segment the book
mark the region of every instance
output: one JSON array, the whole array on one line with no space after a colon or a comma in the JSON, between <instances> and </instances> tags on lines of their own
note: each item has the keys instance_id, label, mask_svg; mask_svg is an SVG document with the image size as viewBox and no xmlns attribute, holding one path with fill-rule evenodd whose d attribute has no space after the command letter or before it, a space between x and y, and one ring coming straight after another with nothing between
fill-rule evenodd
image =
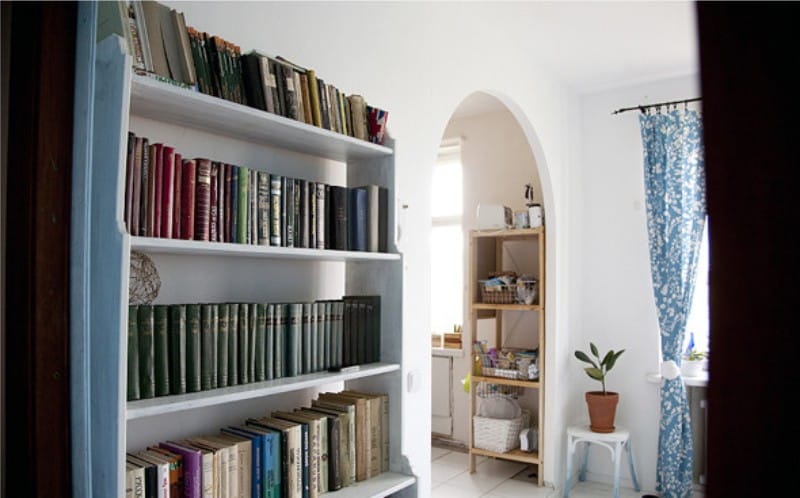
<instances>
[{"instance_id":1,"label":"book","mask_svg":"<svg viewBox=\"0 0 800 498\"><path fill-rule=\"evenodd\" d=\"M331 452L330 450L332 442L329 438L329 421L327 415L314 411L310 411L306 409L296 409L291 412L296 417L300 417L300 420L309 420L309 438L311 446L312 463L317 464L317 491L319 494L326 493L330 490L330 483L329 466L331 458Z\"/></svg>"},{"instance_id":2,"label":"book","mask_svg":"<svg viewBox=\"0 0 800 498\"><path fill-rule=\"evenodd\" d=\"M136 137L134 133L128 131L128 138L126 154L126 176L125 199L124 215L126 230L131 234L132 226L133 193L134 189L133 183L134 179L134 167L136 144Z\"/></svg>"},{"instance_id":3,"label":"book","mask_svg":"<svg viewBox=\"0 0 800 498\"><path fill-rule=\"evenodd\" d=\"M128 22L129 18L127 1L108 1L98 4L97 13L97 30L96 43L100 42L112 34L116 34L125 39L126 49L126 53L134 57L134 65L137 65L137 49L139 53L139 59L141 58L140 47L136 48Z\"/></svg>"},{"instance_id":4,"label":"book","mask_svg":"<svg viewBox=\"0 0 800 498\"><path fill-rule=\"evenodd\" d=\"M249 231L248 242L253 245L258 245L258 178L257 171L251 170L249 177L250 182L249 187Z\"/></svg>"},{"instance_id":5,"label":"book","mask_svg":"<svg viewBox=\"0 0 800 498\"><path fill-rule=\"evenodd\" d=\"M204 158L195 159L196 168L194 216L195 221L194 240L209 241L210 237L211 175L211 160Z\"/></svg>"},{"instance_id":6,"label":"book","mask_svg":"<svg viewBox=\"0 0 800 498\"><path fill-rule=\"evenodd\" d=\"M282 193L282 200L284 200L284 208L282 212L282 217L285 227L285 241L284 245L287 247L295 247L296 225L296 209L297 203L295 191L295 178L283 177L284 181L282 187L286 188Z\"/></svg>"},{"instance_id":7,"label":"book","mask_svg":"<svg viewBox=\"0 0 800 498\"><path fill-rule=\"evenodd\" d=\"M224 166L224 172L225 176L224 181L225 202L224 215L224 226L223 230L225 242L236 242L232 232L233 230L231 225L235 217L233 211L235 206L232 181L233 181L232 177L235 166L226 163Z\"/></svg>"},{"instance_id":8,"label":"book","mask_svg":"<svg viewBox=\"0 0 800 498\"><path fill-rule=\"evenodd\" d=\"M352 121L353 131L353 136L356 138L367 141L369 140L366 112L366 104L363 96L355 94L347 97L353 122Z\"/></svg>"},{"instance_id":9,"label":"book","mask_svg":"<svg viewBox=\"0 0 800 498\"><path fill-rule=\"evenodd\" d=\"M349 199L348 188L331 184L328 197L327 195L328 207L328 232L325 237L330 243L330 249L337 250L348 250Z\"/></svg>"},{"instance_id":10,"label":"book","mask_svg":"<svg viewBox=\"0 0 800 498\"><path fill-rule=\"evenodd\" d=\"M201 349L201 390L208 390L216 388L217 384L217 358L218 322L216 305L208 303L204 303L200 305L200 327Z\"/></svg>"},{"instance_id":11,"label":"book","mask_svg":"<svg viewBox=\"0 0 800 498\"><path fill-rule=\"evenodd\" d=\"M129 462L143 469L144 477L144 496L147 498L157 498L164 495L159 485L158 465L142 459L138 456L131 453L126 453L126 462ZM160 489L161 491L159 496Z\"/></svg>"},{"instance_id":12,"label":"book","mask_svg":"<svg viewBox=\"0 0 800 498\"><path fill-rule=\"evenodd\" d=\"M266 306L264 303L255 303L255 342L254 381L258 382L266 380L266 366L267 342L266 321L267 317Z\"/></svg>"},{"instance_id":13,"label":"book","mask_svg":"<svg viewBox=\"0 0 800 498\"><path fill-rule=\"evenodd\" d=\"M296 376L303 373L302 344L302 327L303 303L289 303L286 308L287 314L286 318L287 324L286 329L285 358L286 362L285 367L287 376Z\"/></svg>"},{"instance_id":14,"label":"book","mask_svg":"<svg viewBox=\"0 0 800 498\"><path fill-rule=\"evenodd\" d=\"M262 461L265 456L264 452L265 444L263 435L234 426L220 428L220 434L234 437L247 442L250 454L249 459L249 475L250 479L249 483L244 483L245 479L244 466L241 453L239 461L240 465L239 484L240 495L248 498L252 496L262 498L267 494L264 490L263 486L264 478L264 469L262 465Z\"/></svg>"},{"instance_id":15,"label":"book","mask_svg":"<svg viewBox=\"0 0 800 498\"><path fill-rule=\"evenodd\" d=\"M320 491L320 424L319 420L313 419L304 415L293 412L279 411L272 411L271 416L275 418L286 420L300 424L302 428L303 446L303 474L304 496L307 494L309 498L318 498Z\"/></svg>"},{"instance_id":16,"label":"book","mask_svg":"<svg viewBox=\"0 0 800 498\"><path fill-rule=\"evenodd\" d=\"M140 229L141 219L141 209L142 175L142 171L145 137L135 137L132 186L131 213L131 227L129 231L131 235L141 235Z\"/></svg>"},{"instance_id":17,"label":"book","mask_svg":"<svg viewBox=\"0 0 800 498\"><path fill-rule=\"evenodd\" d=\"M183 467L183 459L182 455L178 454L157 446L148 446L147 451L158 454L164 458L169 463L169 482L170 498L175 497L182 497L184 488L183 477L184 472Z\"/></svg>"},{"instance_id":18,"label":"book","mask_svg":"<svg viewBox=\"0 0 800 498\"><path fill-rule=\"evenodd\" d=\"M176 239L181 239L181 234L182 199L182 184L183 180L182 175L182 155L177 152L174 153L173 186L173 202L172 229L171 238Z\"/></svg>"},{"instance_id":19,"label":"book","mask_svg":"<svg viewBox=\"0 0 800 498\"><path fill-rule=\"evenodd\" d=\"M228 343L228 386L240 384L239 369L239 303L228 303L229 310Z\"/></svg>"},{"instance_id":20,"label":"book","mask_svg":"<svg viewBox=\"0 0 800 498\"><path fill-rule=\"evenodd\" d=\"M126 494L126 498L129 496L133 498L146 498L145 492L145 472L143 467L131 462L126 457ZM130 488L130 495L127 491Z\"/></svg>"},{"instance_id":21,"label":"book","mask_svg":"<svg viewBox=\"0 0 800 498\"><path fill-rule=\"evenodd\" d=\"M216 307L218 308L217 363L217 387L227 387L228 385L229 329L229 305L226 303L221 303Z\"/></svg>"},{"instance_id":22,"label":"book","mask_svg":"<svg viewBox=\"0 0 800 498\"><path fill-rule=\"evenodd\" d=\"M274 378L281 378L286 376L286 363L285 359L286 353L286 344L287 340L286 336L287 320L287 305L283 303L273 303L274 311Z\"/></svg>"},{"instance_id":23,"label":"book","mask_svg":"<svg viewBox=\"0 0 800 498\"><path fill-rule=\"evenodd\" d=\"M356 421L355 404L349 402L343 403L330 399L323 399L319 398L312 400L312 409L335 415L336 414L340 415L341 424L340 429L344 434L341 438L342 444L340 448L340 453L342 461L342 483L343 487L349 486L357 481Z\"/></svg>"},{"instance_id":24,"label":"book","mask_svg":"<svg viewBox=\"0 0 800 498\"><path fill-rule=\"evenodd\" d=\"M214 445L208 444L202 437L192 437L184 440L185 443L201 451L203 462L203 494L205 498L206 490L210 489L212 498L223 497L228 497L228 487L229 469L227 461L229 455L227 448L219 448Z\"/></svg>"},{"instance_id":25,"label":"book","mask_svg":"<svg viewBox=\"0 0 800 498\"><path fill-rule=\"evenodd\" d=\"M264 303L265 317L265 363L264 367L265 371L265 380L272 380L275 376L274 368L275 362L275 305L271 303Z\"/></svg>"},{"instance_id":26,"label":"book","mask_svg":"<svg viewBox=\"0 0 800 498\"><path fill-rule=\"evenodd\" d=\"M349 198L348 215L348 250L355 251L367 251L368 212L368 200L367 189L359 187L348 189Z\"/></svg>"},{"instance_id":27,"label":"book","mask_svg":"<svg viewBox=\"0 0 800 498\"><path fill-rule=\"evenodd\" d=\"M186 370L187 392L196 392L202 389L201 376L201 343L200 304L186 304Z\"/></svg>"},{"instance_id":28,"label":"book","mask_svg":"<svg viewBox=\"0 0 800 498\"><path fill-rule=\"evenodd\" d=\"M300 179L295 182L297 207L296 210L297 215L296 232L297 233L295 247L309 248L309 190L308 192L309 182L305 180Z\"/></svg>"},{"instance_id":29,"label":"book","mask_svg":"<svg viewBox=\"0 0 800 498\"><path fill-rule=\"evenodd\" d=\"M257 179L257 218L258 228L257 241L258 245L265 246L270 245L270 225L271 221L270 208L270 176L268 172L256 171Z\"/></svg>"},{"instance_id":30,"label":"book","mask_svg":"<svg viewBox=\"0 0 800 498\"><path fill-rule=\"evenodd\" d=\"M301 90L301 98L303 114L303 122L309 124L313 124L311 96L309 90L309 85L308 76L306 72L297 73Z\"/></svg>"},{"instance_id":31,"label":"book","mask_svg":"<svg viewBox=\"0 0 800 498\"><path fill-rule=\"evenodd\" d=\"M313 303L313 311L312 315L317 323L312 329L315 333L317 350L317 360L315 364L317 371L326 369L330 366L329 358L327 353L329 345L327 341L327 337L325 333L325 307L324 303L318 301Z\"/></svg>"},{"instance_id":32,"label":"book","mask_svg":"<svg viewBox=\"0 0 800 498\"><path fill-rule=\"evenodd\" d=\"M164 396L170 394L169 357L169 328L168 305L153 305L153 312L154 334L154 367L155 389L155 396Z\"/></svg>"},{"instance_id":33,"label":"book","mask_svg":"<svg viewBox=\"0 0 800 498\"><path fill-rule=\"evenodd\" d=\"M219 195L219 164L216 160L211 162L210 185L209 234L209 240L213 242L220 241L219 234L219 209L218 205Z\"/></svg>"},{"instance_id":34,"label":"book","mask_svg":"<svg viewBox=\"0 0 800 498\"><path fill-rule=\"evenodd\" d=\"M325 82L322 78L317 78L317 92L319 96L321 127L325 129L331 130L331 121L329 109L327 86Z\"/></svg>"},{"instance_id":35,"label":"book","mask_svg":"<svg viewBox=\"0 0 800 498\"><path fill-rule=\"evenodd\" d=\"M281 212L282 202L281 196L282 192L281 186L282 182L281 176L272 174L270 177L270 236L270 246L282 246L282 233L281 226L282 216Z\"/></svg>"},{"instance_id":36,"label":"book","mask_svg":"<svg viewBox=\"0 0 800 498\"><path fill-rule=\"evenodd\" d=\"M254 495L253 478L253 460L254 458L253 447L251 439L237 434L226 433L221 431L219 434L207 437L233 446L238 454L237 463L237 474L238 480L236 485L238 492L235 498L249 498Z\"/></svg>"},{"instance_id":37,"label":"book","mask_svg":"<svg viewBox=\"0 0 800 498\"><path fill-rule=\"evenodd\" d=\"M237 223L237 242L242 243L248 243L248 222L249 218L248 214L249 192L249 168L243 166L239 166L237 183L238 187L237 197L238 201L237 212L238 216Z\"/></svg>"},{"instance_id":38,"label":"book","mask_svg":"<svg viewBox=\"0 0 800 498\"><path fill-rule=\"evenodd\" d=\"M267 109L264 97L264 86L261 75L261 64L259 55L253 51L241 56L242 74L247 106L266 111Z\"/></svg>"},{"instance_id":39,"label":"book","mask_svg":"<svg viewBox=\"0 0 800 498\"><path fill-rule=\"evenodd\" d=\"M280 430L270 429L262 426L248 425L228 426L224 431L240 434L246 437L252 437L255 445L260 441L261 455L261 494L257 495L269 498L281 498L283 492L281 488L284 484L282 480L283 466L281 449L282 437Z\"/></svg>"},{"instance_id":40,"label":"book","mask_svg":"<svg viewBox=\"0 0 800 498\"><path fill-rule=\"evenodd\" d=\"M302 426L296 423L270 417L263 417L259 418L248 418L246 422L247 426L261 427L278 431L281 437L282 473L281 479L282 485L281 497L292 498L306 498L303 494L303 461Z\"/></svg>"},{"instance_id":41,"label":"book","mask_svg":"<svg viewBox=\"0 0 800 498\"><path fill-rule=\"evenodd\" d=\"M249 307L246 302L238 304L238 322L237 326L238 330L238 384L245 384L251 382L249 375L249 351L250 347L249 336Z\"/></svg>"},{"instance_id":42,"label":"book","mask_svg":"<svg viewBox=\"0 0 800 498\"><path fill-rule=\"evenodd\" d=\"M239 498L240 494L239 484L241 483L239 475L240 466L239 462L240 452L238 445L228 440L222 439L216 434L208 434L194 438L190 438L195 444L205 446L215 453L219 460L219 469L218 476L220 477L218 489L220 490L219 496L231 498ZM249 472L246 476L249 484Z\"/></svg>"},{"instance_id":43,"label":"book","mask_svg":"<svg viewBox=\"0 0 800 498\"><path fill-rule=\"evenodd\" d=\"M137 321L139 334L138 339L139 363L140 399L147 399L155 397L155 347L153 305L143 304L138 306L138 314Z\"/></svg>"},{"instance_id":44,"label":"book","mask_svg":"<svg viewBox=\"0 0 800 498\"><path fill-rule=\"evenodd\" d=\"M309 303L304 303L304 315L306 312L306 304L308 305L308 328L310 352L309 367L309 372L315 372L319 370L320 359L319 354L319 337L317 333L317 309L315 301Z\"/></svg>"},{"instance_id":45,"label":"book","mask_svg":"<svg viewBox=\"0 0 800 498\"><path fill-rule=\"evenodd\" d=\"M217 179L217 241L222 242L227 242L225 223L226 197L225 172L226 168L224 163L218 162Z\"/></svg>"},{"instance_id":46,"label":"book","mask_svg":"<svg viewBox=\"0 0 800 498\"><path fill-rule=\"evenodd\" d=\"M256 303L248 303L246 305L248 309L248 360L248 378L250 382L255 382L256 360L257 338L257 326L256 322L257 316L257 307Z\"/></svg>"},{"instance_id":47,"label":"book","mask_svg":"<svg viewBox=\"0 0 800 498\"><path fill-rule=\"evenodd\" d=\"M312 372L312 358L314 351L313 336L310 325L311 321L310 310L312 304L307 302L301 304L301 349L301 365L299 369L303 374Z\"/></svg>"},{"instance_id":48,"label":"book","mask_svg":"<svg viewBox=\"0 0 800 498\"><path fill-rule=\"evenodd\" d=\"M323 467L327 467L327 484L323 492L335 491L343 487L343 472L342 463L347 457L347 453L346 440L343 440L344 435L342 427L346 419L346 415L340 412L336 412L318 407L302 407L300 411L321 416L326 418L327 436L327 444L322 445L323 450L327 449L327 458L321 458L321 462L327 463Z\"/></svg>"},{"instance_id":49,"label":"book","mask_svg":"<svg viewBox=\"0 0 800 498\"><path fill-rule=\"evenodd\" d=\"M129 305L128 313L127 346L127 401L137 400L140 399L139 360L138 338L139 334L138 325L138 305Z\"/></svg>"},{"instance_id":50,"label":"book","mask_svg":"<svg viewBox=\"0 0 800 498\"><path fill-rule=\"evenodd\" d=\"M171 12L173 24L173 28L177 36L177 40L180 50L180 64L183 75L182 81L193 86L197 84L197 77L192 50L188 34L188 30L183 12L179 12L173 9Z\"/></svg>"},{"instance_id":51,"label":"book","mask_svg":"<svg viewBox=\"0 0 800 498\"><path fill-rule=\"evenodd\" d=\"M182 304L173 304L169 306L169 350L170 394L182 394L186 392L187 385L186 380L186 307Z\"/></svg>"},{"instance_id":52,"label":"book","mask_svg":"<svg viewBox=\"0 0 800 498\"><path fill-rule=\"evenodd\" d=\"M162 149L162 165L161 212L160 231L159 236L163 238L171 238L173 230L174 194L175 156L175 151L173 147L164 145Z\"/></svg>"},{"instance_id":53,"label":"book","mask_svg":"<svg viewBox=\"0 0 800 498\"><path fill-rule=\"evenodd\" d=\"M196 171L196 161L189 159L183 159L181 175L182 179L181 194L181 239L188 240L195 240L195 193Z\"/></svg>"},{"instance_id":54,"label":"book","mask_svg":"<svg viewBox=\"0 0 800 498\"><path fill-rule=\"evenodd\" d=\"M152 156L154 159L154 170L155 174L153 178L154 186L154 195L152 207L152 222L153 230L152 237L161 237L161 227L163 204L163 144L157 143L151 146L152 150Z\"/></svg>"},{"instance_id":55,"label":"book","mask_svg":"<svg viewBox=\"0 0 800 498\"><path fill-rule=\"evenodd\" d=\"M203 489L203 469L202 454L200 450L184 444L179 441L166 441L158 444L159 447L182 456L183 479L183 496L187 498L204 497L202 493Z\"/></svg>"},{"instance_id":56,"label":"book","mask_svg":"<svg viewBox=\"0 0 800 498\"><path fill-rule=\"evenodd\" d=\"M318 127L322 126L320 107L320 103L319 88L315 70L309 68L306 73L307 77L307 82L309 94L309 99L311 106L311 115L312 119L311 124Z\"/></svg>"},{"instance_id":57,"label":"book","mask_svg":"<svg viewBox=\"0 0 800 498\"><path fill-rule=\"evenodd\" d=\"M144 235L148 237L152 237L154 233L155 212L156 186L156 169L155 144L148 144L146 158L147 156L146 169L146 177L143 176L143 194L146 198L144 214L145 219L144 230ZM143 168L145 167L143 162Z\"/></svg>"},{"instance_id":58,"label":"book","mask_svg":"<svg viewBox=\"0 0 800 498\"><path fill-rule=\"evenodd\" d=\"M375 362L380 361L381 345L381 295L353 295L342 297L347 302L351 302L358 303L364 307L359 309L362 313L358 318L360 321L357 326L362 353L361 357L364 362Z\"/></svg>"},{"instance_id":59,"label":"book","mask_svg":"<svg viewBox=\"0 0 800 498\"><path fill-rule=\"evenodd\" d=\"M146 27L145 35L147 44L152 62L152 68L147 68L163 77L171 78L164 45L163 36L161 30L161 9L166 7L154 1L136 1L135 4L140 4L143 15L143 20Z\"/></svg>"},{"instance_id":60,"label":"book","mask_svg":"<svg viewBox=\"0 0 800 498\"><path fill-rule=\"evenodd\" d=\"M384 402L388 403L388 395L351 390L344 390L340 394L363 398L367 400L366 405L368 410L371 454L370 467L370 477L373 477L383 472L384 462L384 447L388 452L388 432L385 440L383 435L384 427L388 430L388 405L386 408L386 413L384 413ZM388 454L385 464L388 469Z\"/></svg>"},{"instance_id":61,"label":"book","mask_svg":"<svg viewBox=\"0 0 800 498\"><path fill-rule=\"evenodd\" d=\"M327 206L326 195L326 185L323 183L315 183L316 191L316 249L326 249Z\"/></svg>"},{"instance_id":62,"label":"book","mask_svg":"<svg viewBox=\"0 0 800 498\"><path fill-rule=\"evenodd\" d=\"M158 496L162 496L166 498L170 497L174 488L177 492L178 467L173 467L173 459L161 453L147 449L142 451L136 452L135 455L142 460L157 466L158 472Z\"/></svg>"},{"instance_id":63,"label":"book","mask_svg":"<svg viewBox=\"0 0 800 498\"><path fill-rule=\"evenodd\" d=\"M331 392L323 392L318 395L319 400L354 406L355 410L355 429L356 463L356 480L360 482L372 477L373 462L372 447L372 442L370 428L370 423L371 407L367 398L363 397Z\"/></svg>"}]
</instances>

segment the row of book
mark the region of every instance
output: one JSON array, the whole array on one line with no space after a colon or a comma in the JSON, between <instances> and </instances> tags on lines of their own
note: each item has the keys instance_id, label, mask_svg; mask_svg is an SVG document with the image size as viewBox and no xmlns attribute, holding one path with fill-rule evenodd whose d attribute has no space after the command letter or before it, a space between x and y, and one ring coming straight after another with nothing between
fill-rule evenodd
<instances>
[{"instance_id":1,"label":"row of book","mask_svg":"<svg viewBox=\"0 0 800 498\"><path fill-rule=\"evenodd\" d=\"M139 236L238 243L255 245L377 252L387 252L388 189L378 184L347 187L285 176L204 158L185 158L171 146L128 132L126 165L125 224L130 234Z\"/></svg>"},{"instance_id":2,"label":"row of book","mask_svg":"<svg viewBox=\"0 0 800 498\"><path fill-rule=\"evenodd\" d=\"M380 295L365 296L346 296L338 300L289 303L204 303L198 304L130 305L128 315L127 401L208 390L299 375L380 361Z\"/></svg>"},{"instance_id":3,"label":"row of book","mask_svg":"<svg viewBox=\"0 0 800 498\"><path fill-rule=\"evenodd\" d=\"M337 490L378 475L389 470L389 397L383 393L369 393L347 390L336 393L330 392L321 393L307 406L288 411L272 411L267 416L247 418L242 424L223 427L216 433L162 442L126 454L126 498L318 498L320 494Z\"/></svg>"},{"instance_id":4,"label":"row of book","mask_svg":"<svg viewBox=\"0 0 800 498\"><path fill-rule=\"evenodd\" d=\"M136 71L207 94L349 136L379 144L383 143L388 112L368 104L362 95L354 94L347 95L334 85L317 76L314 70L300 66L280 56L269 56L256 50L243 54L240 45L187 25L184 14L158 2L134 0L130 2L108 2L101 13L101 22L113 20L118 28L101 31L118 32L126 38Z\"/></svg>"}]
</instances>

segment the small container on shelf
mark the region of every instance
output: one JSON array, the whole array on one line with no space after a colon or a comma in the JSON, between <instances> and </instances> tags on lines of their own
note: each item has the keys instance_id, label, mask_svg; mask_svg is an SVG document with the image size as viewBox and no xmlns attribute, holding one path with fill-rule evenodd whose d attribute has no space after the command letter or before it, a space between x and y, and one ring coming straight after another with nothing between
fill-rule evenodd
<instances>
[{"instance_id":1,"label":"small container on shelf","mask_svg":"<svg viewBox=\"0 0 800 498\"><path fill-rule=\"evenodd\" d=\"M519 304L532 305L536 299L537 291L537 279L529 275L518 276L513 272L505 272L497 274L490 274L490 278L478 281L480 290L482 303L493 304Z\"/></svg>"}]
</instances>

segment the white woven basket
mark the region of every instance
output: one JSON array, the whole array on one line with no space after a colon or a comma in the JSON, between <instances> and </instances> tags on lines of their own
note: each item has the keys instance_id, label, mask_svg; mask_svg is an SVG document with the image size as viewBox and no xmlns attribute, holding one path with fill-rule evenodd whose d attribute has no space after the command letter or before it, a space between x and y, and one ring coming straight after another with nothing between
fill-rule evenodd
<instances>
[{"instance_id":1,"label":"white woven basket","mask_svg":"<svg viewBox=\"0 0 800 498\"><path fill-rule=\"evenodd\" d=\"M519 417L512 419L499 419L477 416L473 416L473 446L482 449L499 453L504 453L520 447L519 435L521 430L529 425L530 414L529 410L523 409Z\"/></svg>"}]
</instances>

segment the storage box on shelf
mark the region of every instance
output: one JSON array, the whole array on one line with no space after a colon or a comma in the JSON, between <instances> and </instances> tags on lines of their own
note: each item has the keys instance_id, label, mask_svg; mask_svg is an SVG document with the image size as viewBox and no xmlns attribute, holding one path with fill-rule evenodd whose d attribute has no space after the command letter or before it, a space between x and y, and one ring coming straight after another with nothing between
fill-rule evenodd
<instances>
[{"instance_id":1,"label":"storage box on shelf","mask_svg":"<svg viewBox=\"0 0 800 498\"><path fill-rule=\"evenodd\" d=\"M482 231L471 231L470 238L469 282L472 293L470 309L470 342L472 346L470 406L471 426L469 454L470 473L475 471L475 457L481 455L531 464L537 467L538 485L543 485L543 429L544 411L545 295L545 227L536 228ZM518 399L531 392L536 406L524 408L523 415L514 419L494 419L478 416L478 401L492 395L510 396ZM515 330L514 338L525 341L521 354L510 354L515 350L504 343L504 314L511 312L534 313L528 333ZM494 334L487 344L477 343L478 319L494 319ZM519 446L519 433L532 425L539 440L533 445L534 451L523 451ZM516 251L513 258L508 256L511 250ZM494 348L491 354L483 346ZM518 260L523 267L513 267Z\"/></svg>"},{"instance_id":2,"label":"storage box on shelf","mask_svg":"<svg viewBox=\"0 0 800 498\"><path fill-rule=\"evenodd\" d=\"M91 460L87 469L95 496L124 496L124 453L167 437L186 437L199 428L215 432L220 425L253 415L252 409L284 408L299 398L309 403L318 389L332 384L351 390L386 393L390 401L389 471L350 489L344 488L331 496L385 496L414 484L414 477L401 474L402 396L400 372L402 365L402 259L393 241L394 203L388 202L388 252L374 253L250 245L128 236L124 222L125 162L128 129L168 142L191 157L218 154L231 162L240 161L257 170L299 171L318 181L336 180L348 186L375 184L387 187L389 200L394 197L394 159L391 138L381 146L223 100L131 74L131 63L117 37L110 37L98 45L95 78L94 162L85 201L92 203L91 240L92 268L88 270L86 304L92 323L89 335L92 374L87 422L91 427ZM205 391L126 402L128 283L130 252L133 248L154 258L163 284L155 305L176 302L281 301L326 299L346 295L381 295L381 362L363 365L354 371L320 372Z\"/></svg>"}]
</instances>

